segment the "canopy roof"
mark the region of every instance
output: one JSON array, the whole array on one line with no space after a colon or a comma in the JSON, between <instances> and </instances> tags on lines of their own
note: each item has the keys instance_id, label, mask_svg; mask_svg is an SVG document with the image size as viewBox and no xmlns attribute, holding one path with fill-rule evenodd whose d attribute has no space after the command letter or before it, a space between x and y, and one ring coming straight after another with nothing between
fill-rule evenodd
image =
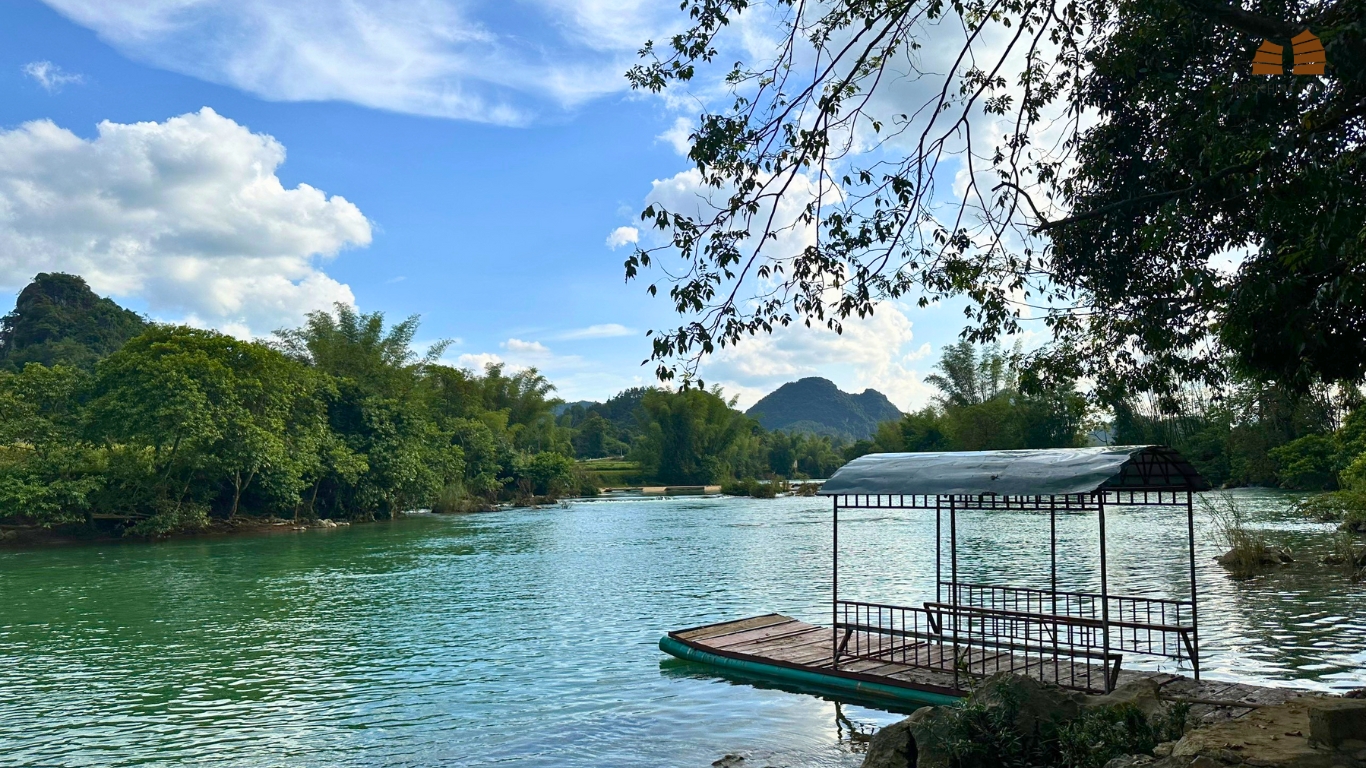
<instances>
[{"instance_id":1,"label":"canopy roof","mask_svg":"<svg viewBox=\"0 0 1366 768\"><path fill-rule=\"evenodd\" d=\"M1148 490L1209 490L1209 484L1176 450L1161 446L1109 446L1092 448L869 454L850 462L836 472L820 489L820 495L960 495L1041 496L1091 493L1101 489Z\"/></svg>"}]
</instances>

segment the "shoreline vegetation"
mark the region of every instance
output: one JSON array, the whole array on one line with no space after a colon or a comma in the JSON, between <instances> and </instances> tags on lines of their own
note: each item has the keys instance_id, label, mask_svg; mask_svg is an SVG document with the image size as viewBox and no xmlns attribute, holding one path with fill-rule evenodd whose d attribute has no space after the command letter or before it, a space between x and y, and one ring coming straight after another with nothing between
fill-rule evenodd
<instances>
[{"instance_id":1,"label":"shoreline vegetation","mask_svg":"<svg viewBox=\"0 0 1366 768\"><path fill-rule=\"evenodd\" d=\"M1217 399L1197 389L1175 399L1092 404L1073 382L1027 382L1016 373L1020 352L963 343L948 346L927 381L940 393L928 407L880 424L867 439L765 430L719 389L632 387L603 402L564 403L536 369L512 371L497 363L476 372L442 363L446 342L417 347L418 317L396 323L340 305L262 340L246 341L208 330L152 323L93 293L78 275L39 274L0 323L0 539L158 537L250 528L263 520L346 522L394 518L409 510L457 513L591 496L615 487L715 486L725 495L765 498L816 491L806 479L827 477L846 462L872 452L1074 447L1089 444L1164 443L1179 449L1217 486L1259 485L1318 492L1298 505L1307 518L1342 522L1344 560L1365 565L1352 538L1366 530L1366 412L1358 388L1342 386L1299 393L1247 381Z\"/></svg>"}]
</instances>

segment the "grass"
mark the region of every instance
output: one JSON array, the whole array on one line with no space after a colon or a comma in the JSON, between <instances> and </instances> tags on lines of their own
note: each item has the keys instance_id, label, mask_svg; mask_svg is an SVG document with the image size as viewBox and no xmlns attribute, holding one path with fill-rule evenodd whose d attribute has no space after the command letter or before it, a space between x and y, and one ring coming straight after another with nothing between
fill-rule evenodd
<instances>
[{"instance_id":1,"label":"grass","mask_svg":"<svg viewBox=\"0 0 1366 768\"><path fill-rule=\"evenodd\" d=\"M1332 540L1332 550L1322 559L1325 564L1342 566L1353 581L1360 581L1366 574L1366 543L1361 542L1361 537L1349 530L1338 530Z\"/></svg>"},{"instance_id":2,"label":"grass","mask_svg":"<svg viewBox=\"0 0 1366 768\"><path fill-rule=\"evenodd\" d=\"M1201 503L1213 523L1213 535L1217 543L1226 552L1217 560L1237 579L1248 579L1281 562L1278 552L1273 549L1261 532L1249 529L1246 524L1246 510L1232 497L1226 494L1219 494L1213 498L1201 497Z\"/></svg>"}]
</instances>

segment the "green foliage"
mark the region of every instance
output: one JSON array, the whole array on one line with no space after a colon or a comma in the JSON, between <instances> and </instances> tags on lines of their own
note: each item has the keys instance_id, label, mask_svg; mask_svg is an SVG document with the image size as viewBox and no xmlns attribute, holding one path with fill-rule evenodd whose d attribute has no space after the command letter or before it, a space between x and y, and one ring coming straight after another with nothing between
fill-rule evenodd
<instances>
[{"instance_id":1,"label":"green foliage","mask_svg":"<svg viewBox=\"0 0 1366 768\"><path fill-rule=\"evenodd\" d=\"M1277 477L1281 485L1288 488L1304 490L1325 490L1335 487L1337 474L1341 468L1337 447L1332 436L1316 434L1305 436L1270 450L1269 455L1278 468Z\"/></svg>"},{"instance_id":2,"label":"green foliage","mask_svg":"<svg viewBox=\"0 0 1366 768\"><path fill-rule=\"evenodd\" d=\"M141 317L106 298L97 297L80 276L57 273L40 273L19 295L14 310L0 319L0 370L21 370L26 363L36 362L48 367L64 365L93 370L96 362L120 348L124 342L140 333L148 325Z\"/></svg>"},{"instance_id":3,"label":"green foliage","mask_svg":"<svg viewBox=\"0 0 1366 768\"><path fill-rule=\"evenodd\" d=\"M1151 754L1158 743L1178 739L1185 733L1190 705L1176 704L1150 716L1131 703L1085 708L1077 717L1059 722L1035 716L1023 717L1023 694L1004 679L977 689L955 705L940 708L926 721L935 756L941 757L945 768L1000 768L1004 766L1061 766L1065 768L1101 768L1114 757L1132 754Z\"/></svg>"},{"instance_id":4,"label":"green foliage","mask_svg":"<svg viewBox=\"0 0 1366 768\"><path fill-rule=\"evenodd\" d=\"M711 205L650 203L640 218L662 232L624 263L627 279L658 267L649 293L666 295L681 318L677 328L654 334L653 353L662 374L693 373L698 356L746 337L801 323L839 330L845 319L871 315L880 301L965 301L966 337L980 341L1021 332L1026 318L1042 321L1053 339L1028 362L1033 371L1091 380L1102 403L1140 392L1170 393L1189 381L1223 382L1236 369L1298 388L1366 377L1366 271L1362 267L1366 164L1361 162L1366 29L1358 1L1232 4L1207 0L1022 0L1008 4L819 2L790 13L790 1L686 0L679 6L684 28L657 46L647 41L628 77L633 88L654 92L724 82L728 98L708 101L689 138L689 158ZM1322 39L1331 63L1328 77L1248 77L1248 62L1258 39L1286 43L1307 27ZM944 44L937 30L962 27L962 38L943 59L954 63L933 75L917 69L921 49ZM748 61L741 55L745 13L760 14L774 42ZM945 184L948 158L962 153L982 158L960 186ZM792 248L786 236L797 226L821 233L803 248ZM895 90L907 70L929 81L914 93ZM1225 268L1229 252L1245 254L1237 270ZM1018 41L993 48L982 40Z\"/></svg>"},{"instance_id":5,"label":"green foliage","mask_svg":"<svg viewBox=\"0 0 1366 768\"><path fill-rule=\"evenodd\" d=\"M903 416L899 421L880 424L870 449L877 452L988 450L1082 446L1088 408L1084 397L1070 384L1051 383L1033 394L1021 391L1011 360L994 347L984 348L979 355L974 345L965 342L948 346L936 368L941 372L925 378L941 390L935 405Z\"/></svg>"},{"instance_id":6,"label":"green foliage","mask_svg":"<svg viewBox=\"0 0 1366 768\"><path fill-rule=\"evenodd\" d=\"M1190 704L1178 703L1151 717L1130 702L1117 705L1088 709L1078 718L1064 725L1058 730L1057 739L1058 763L1065 768L1102 768L1113 758L1135 754L1152 754L1157 744L1179 739L1185 732L1189 717Z\"/></svg>"},{"instance_id":7,"label":"green foliage","mask_svg":"<svg viewBox=\"0 0 1366 768\"><path fill-rule=\"evenodd\" d=\"M679 391L654 390L645 394L641 401L643 435L633 454L650 476L664 483L681 485L713 483L731 474L736 455L733 449L738 439L755 428L753 423L734 409L721 397L720 392L692 388Z\"/></svg>"},{"instance_id":8,"label":"green foliage","mask_svg":"<svg viewBox=\"0 0 1366 768\"><path fill-rule=\"evenodd\" d=\"M1208 480L1217 486L1260 485L1319 490L1335 488L1345 483L1349 466L1366 448L1361 436L1366 415L1359 407L1360 394L1354 386L1319 387L1303 392L1281 386L1241 379L1217 399L1201 388L1189 387L1180 396L1143 402L1135 398L1115 403L1112 441L1118 444L1168 444L1180 450Z\"/></svg>"}]
</instances>

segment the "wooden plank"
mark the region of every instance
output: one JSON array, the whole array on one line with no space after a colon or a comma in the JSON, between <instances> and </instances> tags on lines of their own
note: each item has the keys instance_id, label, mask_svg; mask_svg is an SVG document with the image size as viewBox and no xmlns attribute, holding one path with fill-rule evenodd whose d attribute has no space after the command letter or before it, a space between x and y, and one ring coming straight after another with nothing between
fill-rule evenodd
<instances>
[{"instance_id":1,"label":"wooden plank","mask_svg":"<svg viewBox=\"0 0 1366 768\"><path fill-rule=\"evenodd\" d=\"M808 646L790 649L781 649L767 650L762 657L802 665L813 665L823 661L828 661L831 657L831 652L828 647L816 646Z\"/></svg>"},{"instance_id":2,"label":"wooden plank","mask_svg":"<svg viewBox=\"0 0 1366 768\"><path fill-rule=\"evenodd\" d=\"M733 649L749 643L760 642L793 635L803 634L815 631L822 631L818 627L793 620L786 623L770 625L765 627L727 634L722 636L698 641L693 641L709 647L721 649ZM829 630L824 630L827 635Z\"/></svg>"},{"instance_id":3,"label":"wooden plank","mask_svg":"<svg viewBox=\"0 0 1366 768\"><path fill-rule=\"evenodd\" d=\"M779 614L769 614L696 628L677 634L678 639L695 641L741 631L777 624L794 621L792 618Z\"/></svg>"},{"instance_id":4,"label":"wooden plank","mask_svg":"<svg viewBox=\"0 0 1366 768\"><path fill-rule=\"evenodd\" d=\"M818 646L828 650L832 648L832 634L827 630L816 628L805 632L774 638L767 638L745 647L730 649L746 652L764 653L771 649L790 649L799 647Z\"/></svg>"}]
</instances>

